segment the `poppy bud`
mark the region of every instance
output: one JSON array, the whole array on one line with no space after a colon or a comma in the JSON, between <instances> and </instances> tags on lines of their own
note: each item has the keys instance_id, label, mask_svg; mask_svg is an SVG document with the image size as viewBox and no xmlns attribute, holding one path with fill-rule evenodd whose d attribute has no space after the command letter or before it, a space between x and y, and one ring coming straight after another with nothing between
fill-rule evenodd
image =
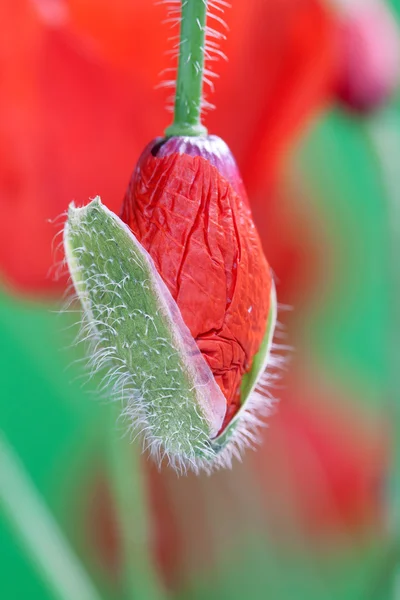
<instances>
[{"instance_id":1,"label":"poppy bud","mask_svg":"<svg viewBox=\"0 0 400 600\"><path fill-rule=\"evenodd\" d=\"M340 54L339 74L337 85L337 97L345 107L353 111L361 113L368 113L379 108L388 100L398 84L400 69L400 41L399 32L394 18L385 3L373 0L369 1L351 6L341 19L339 32Z\"/></svg>"},{"instance_id":2,"label":"poppy bud","mask_svg":"<svg viewBox=\"0 0 400 600\"><path fill-rule=\"evenodd\" d=\"M91 342L90 365L92 372L105 369L105 379L111 398L124 401L126 414L134 427L142 431L147 446L159 463L165 457L178 471L185 471L189 467L197 472L201 467L208 471L215 467L230 466L232 455L237 455L240 449L254 441L254 429L260 424L254 414L255 400L264 407L269 405L264 397L252 393L264 370L270 349L276 314L274 292L271 288L271 302L263 339L252 361L252 369L242 377L240 394L243 405L234 419L224 428L227 409L226 399L183 319L181 312L156 268L152 258L124 223L96 198L84 208L70 207L64 234L64 242L66 258L76 292L84 310L83 336Z\"/></svg>"},{"instance_id":3,"label":"poppy bud","mask_svg":"<svg viewBox=\"0 0 400 600\"><path fill-rule=\"evenodd\" d=\"M236 447L254 441L254 427L258 424L250 397L265 368L277 314L272 278L251 215L246 195L235 162L226 145L216 136L202 138L157 139L147 146L136 167L123 204L122 215L130 230L97 199L81 210L71 206L65 230L66 257L76 290L84 308L87 332L94 344L92 363L94 368L107 367L109 378L114 381L114 392L127 398L127 414L143 431L153 454L159 457L165 452L174 466L181 468L229 464ZM268 406L266 398L262 396L261 405Z\"/></svg>"},{"instance_id":4,"label":"poppy bud","mask_svg":"<svg viewBox=\"0 0 400 600\"><path fill-rule=\"evenodd\" d=\"M246 193L234 159L226 144L218 136L157 138L146 147L134 172L124 200L121 217L129 226L138 240L153 258L156 268L177 304L184 320L226 399L227 409L222 430L227 426L241 406L241 387L244 375L251 371L254 357L259 350L265 335L270 307L272 279L252 218Z\"/></svg>"},{"instance_id":5,"label":"poppy bud","mask_svg":"<svg viewBox=\"0 0 400 600\"><path fill-rule=\"evenodd\" d=\"M201 122L201 108L204 104L203 85L205 58L213 52L205 33L219 34L207 26L208 2L182 2L180 13L180 40L173 123L167 128L167 138L157 138L146 147L137 164L123 202L121 219L109 211L96 199L82 209L70 207L64 238L67 261L76 291L84 309L87 337L93 341L92 364L95 369L106 367L106 380L115 382L110 394L125 401L126 413L142 431L147 445L160 461L164 456L179 470L231 465L232 455L240 456L241 448L255 441L254 432L260 423L253 411L270 406L263 388L255 390L263 375L271 346L276 317L275 293L271 273L253 222L247 197L235 162L226 144L217 136L208 136Z\"/></svg>"}]
</instances>

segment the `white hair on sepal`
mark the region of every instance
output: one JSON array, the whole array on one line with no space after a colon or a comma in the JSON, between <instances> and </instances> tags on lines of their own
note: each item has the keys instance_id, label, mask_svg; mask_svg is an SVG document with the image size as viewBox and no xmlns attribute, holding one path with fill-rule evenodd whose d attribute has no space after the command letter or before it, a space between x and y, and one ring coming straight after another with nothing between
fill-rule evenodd
<instances>
[{"instance_id":1,"label":"white hair on sepal","mask_svg":"<svg viewBox=\"0 0 400 600\"><path fill-rule=\"evenodd\" d=\"M65 276L67 282L61 300L60 309L53 311L61 317L68 314L78 315L80 319L75 319L72 323L61 329L64 332L73 329L77 330L71 342L62 349L68 351L80 345L84 345L87 350L82 357L74 359L65 367L65 371L77 366L82 366L81 372L71 380L71 384L82 379L82 387L88 384L97 374L102 372L106 365L106 358L109 353L108 349L104 346L102 337L95 330L96 320L88 318L87 312L82 309L82 304L72 277L71 271L68 266L64 250L64 242L65 226L69 211L65 211L49 222L56 224L62 221L62 227L55 235L52 242L53 256L53 265L49 271L49 277L57 281ZM92 393L105 400L110 398L105 386L86 392ZM84 246L80 250L85 251ZM54 244L57 239L57 245Z\"/></svg>"},{"instance_id":2,"label":"white hair on sepal","mask_svg":"<svg viewBox=\"0 0 400 600\"><path fill-rule=\"evenodd\" d=\"M245 403L239 410L237 416L232 420L236 422L236 426L228 443L217 455L211 466L204 461L199 465L199 469L204 471L209 475L216 470L227 468L231 469L233 457L241 462L246 450L256 450L262 441L261 431L269 426L265 419L273 414L278 398L271 392L276 386L288 364L288 355L293 349L290 345L282 344L275 341L276 338L286 337L285 326L276 318L267 365L257 382L254 389ZM278 304L277 309L277 314L292 308Z\"/></svg>"},{"instance_id":3,"label":"white hair on sepal","mask_svg":"<svg viewBox=\"0 0 400 600\"><path fill-rule=\"evenodd\" d=\"M60 222L62 223L62 228L57 230L52 239L51 246L51 258L52 256L51 264L46 275L46 279L56 282L60 280L66 271L65 259L63 249L63 230L64 224L67 218L67 211L64 211L52 219L47 219L46 222L50 225L55 226L59 226Z\"/></svg>"},{"instance_id":4,"label":"white hair on sepal","mask_svg":"<svg viewBox=\"0 0 400 600\"><path fill-rule=\"evenodd\" d=\"M131 258L135 258L134 246L129 253L129 245L124 250L124 267L116 260L111 261L110 238L99 241L99 232L85 212L73 211L66 227L65 240L69 268L76 292L83 307L80 333L76 343L84 342L89 349L86 368L90 378L100 373L99 391L105 398L124 403L123 415L127 418L127 430L141 433L144 446L157 461L165 460L181 473L190 468L197 471L198 452L212 459L216 454L208 445L209 435L205 431L218 431L224 414L218 407L218 403L225 408L225 400L201 354L183 322L179 312L168 293L164 299L165 286L155 272L151 276L160 284L159 309L155 314L141 311L140 304L130 304L131 295L146 280L148 267L153 270L151 259L143 249L136 271L127 278L127 267ZM102 214L106 231L116 228L115 232L134 240L133 235L123 223L97 200L91 204L90 215ZM158 331L165 309L174 323L171 339L160 337ZM182 369L174 369L173 355L179 355L175 361L189 369L191 386L181 386ZM139 332L133 322L128 329L122 324L129 318L140 319ZM130 350L137 342L140 359L137 364L138 353L131 355ZM162 402L162 412L153 413L155 404ZM144 355L154 351L158 356L149 361ZM163 380L158 377L161 370L166 372ZM100 259L92 251L97 245ZM157 380L152 387L148 388L149 380ZM166 433L165 424L171 425L171 430ZM208 390L202 391L208 378ZM182 417L186 426L179 425ZM99 265L103 265L104 270L99 271ZM145 338L152 331L152 338ZM210 408L206 406L212 397ZM157 387L160 380L162 387Z\"/></svg>"}]
</instances>

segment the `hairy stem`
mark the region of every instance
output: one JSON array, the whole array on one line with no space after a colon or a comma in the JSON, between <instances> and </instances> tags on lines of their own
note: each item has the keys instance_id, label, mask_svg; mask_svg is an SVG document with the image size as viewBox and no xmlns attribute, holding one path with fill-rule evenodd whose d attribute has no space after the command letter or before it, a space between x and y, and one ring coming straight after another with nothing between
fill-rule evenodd
<instances>
[{"instance_id":1,"label":"hairy stem","mask_svg":"<svg viewBox=\"0 0 400 600\"><path fill-rule=\"evenodd\" d=\"M203 80L207 7L207 0L182 0L179 59L175 101L174 120L172 125L164 132L168 136L181 136L185 135L192 136L203 135L207 133L206 129L201 123L201 105L203 86Z\"/></svg>"},{"instance_id":2,"label":"hairy stem","mask_svg":"<svg viewBox=\"0 0 400 600\"><path fill-rule=\"evenodd\" d=\"M149 544L149 519L143 472L141 468L140 459L141 450L138 442L131 443L127 435L122 432L116 425L119 413L113 404L110 419L109 455L109 464L121 546L123 560L122 569L123 585L126 599L133 600L140 598L148 600L160 600L164 595L152 562Z\"/></svg>"}]
</instances>

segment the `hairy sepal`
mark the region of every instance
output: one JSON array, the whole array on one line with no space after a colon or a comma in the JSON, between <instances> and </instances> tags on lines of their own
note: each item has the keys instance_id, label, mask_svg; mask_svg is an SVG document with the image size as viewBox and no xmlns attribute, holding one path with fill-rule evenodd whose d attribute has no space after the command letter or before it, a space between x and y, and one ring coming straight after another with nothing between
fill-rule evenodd
<instances>
[{"instance_id":1,"label":"hairy sepal","mask_svg":"<svg viewBox=\"0 0 400 600\"><path fill-rule=\"evenodd\" d=\"M94 355L94 367L108 370L113 385L110 389L115 399L124 399L126 414L134 427L142 430L146 444L159 462L165 456L174 467L181 471L191 466L196 471L200 463L212 464L217 456L210 442L217 434L222 424L226 408L226 401L188 329L182 319L179 309L158 273L150 256L123 222L103 205L98 197L82 209L70 206L64 234L65 254L75 289L84 309L85 325L88 329Z\"/></svg>"},{"instance_id":2,"label":"hairy sepal","mask_svg":"<svg viewBox=\"0 0 400 600\"><path fill-rule=\"evenodd\" d=\"M89 361L94 371L105 371L108 392L112 398L124 403L124 413L134 430L142 433L146 446L159 464L165 459L179 472L204 470L209 473L216 468L231 467L234 456L240 459L244 449L257 441L257 431L263 423L259 416L269 412L271 400L265 388L268 379L266 368L269 361L277 310L275 289L272 285L270 309L264 340L253 360L252 369L243 378L241 389L241 408L222 433L218 435L225 416L226 400L181 316L180 310L157 271L151 257L124 223L101 203L99 196L82 208L70 206L64 232L65 255L75 289L83 308L84 338L91 342Z\"/></svg>"},{"instance_id":3,"label":"hairy sepal","mask_svg":"<svg viewBox=\"0 0 400 600\"><path fill-rule=\"evenodd\" d=\"M254 357L251 370L243 376L241 388L241 407L232 420L221 434L212 440L212 446L218 457L218 462L223 466L231 466L232 455L240 459L245 448L254 446L258 441L258 431L264 424L262 418L269 414L273 404L273 400L268 391L268 376L267 367L271 362L271 352L277 317L277 303L275 286L272 281L270 301L270 308L264 338L258 352Z\"/></svg>"}]
</instances>

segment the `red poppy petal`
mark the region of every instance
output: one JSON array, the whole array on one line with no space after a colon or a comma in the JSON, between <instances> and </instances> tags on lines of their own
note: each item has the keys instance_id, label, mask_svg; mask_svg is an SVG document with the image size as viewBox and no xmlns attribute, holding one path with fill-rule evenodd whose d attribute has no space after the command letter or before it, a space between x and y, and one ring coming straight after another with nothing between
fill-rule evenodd
<instances>
[{"instance_id":1,"label":"red poppy petal","mask_svg":"<svg viewBox=\"0 0 400 600\"><path fill-rule=\"evenodd\" d=\"M122 218L131 228L141 243L151 255L159 272L177 303L185 321L210 367L229 404L239 406L238 389L243 373L250 369L253 357L259 348L265 332L270 303L271 275L246 201L242 200L230 184L209 161L201 157L175 153L156 158L147 147L135 171L123 205Z\"/></svg>"}]
</instances>

